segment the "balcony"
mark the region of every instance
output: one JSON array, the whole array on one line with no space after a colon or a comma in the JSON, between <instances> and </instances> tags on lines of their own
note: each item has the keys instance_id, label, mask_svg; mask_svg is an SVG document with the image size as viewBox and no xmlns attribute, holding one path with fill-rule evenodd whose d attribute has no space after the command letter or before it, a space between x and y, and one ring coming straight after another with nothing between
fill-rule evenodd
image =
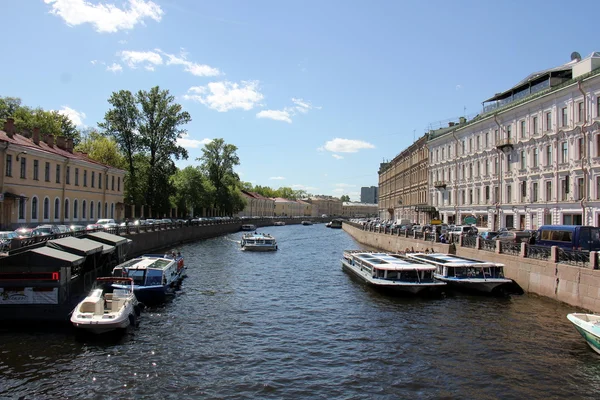
<instances>
[{"instance_id":1,"label":"balcony","mask_svg":"<svg viewBox=\"0 0 600 400\"><path fill-rule=\"evenodd\" d=\"M446 182L444 181L435 181L434 183L434 187L437 189L445 189L446 187Z\"/></svg>"},{"instance_id":2,"label":"balcony","mask_svg":"<svg viewBox=\"0 0 600 400\"><path fill-rule=\"evenodd\" d=\"M505 149L512 150L513 148L514 143L514 139L512 138L506 138L502 139L499 139L496 143L496 148L502 151L505 151Z\"/></svg>"}]
</instances>

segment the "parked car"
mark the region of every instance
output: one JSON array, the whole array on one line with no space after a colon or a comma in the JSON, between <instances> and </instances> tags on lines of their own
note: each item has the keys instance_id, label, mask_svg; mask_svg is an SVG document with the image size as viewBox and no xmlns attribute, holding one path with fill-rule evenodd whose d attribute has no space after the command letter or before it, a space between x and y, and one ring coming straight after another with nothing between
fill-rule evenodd
<instances>
[{"instance_id":1,"label":"parked car","mask_svg":"<svg viewBox=\"0 0 600 400\"><path fill-rule=\"evenodd\" d=\"M18 238L31 238L33 235L33 229L31 228L21 227L23 228L19 228L14 231L17 234Z\"/></svg>"},{"instance_id":2,"label":"parked car","mask_svg":"<svg viewBox=\"0 0 600 400\"><path fill-rule=\"evenodd\" d=\"M569 225L543 225L538 230L536 240L536 245L549 246L556 246L567 249L577 250L596 251L600 250L600 228L591 226Z\"/></svg>"},{"instance_id":3,"label":"parked car","mask_svg":"<svg viewBox=\"0 0 600 400\"><path fill-rule=\"evenodd\" d=\"M60 233L60 229L55 225L50 225L46 224L44 225L40 225L33 229L41 236L53 235L59 233Z\"/></svg>"},{"instance_id":4,"label":"parked car","mask_svg":"<svg viewBox=\"0 0 600 400\"><path fill-rule=\"evenodd\" d=\"M71 225L69 228L70 231L73 232L78 232L85 231L86 229L86 227L82 225Z\"/></svg>"},{"instance_id":5,"label":"parked car","mask_svg":"<svg viewBox=\"0 0 600 400\"><path fill-rule=\"evenodd\" d=\"M68 226L64 225L57 225L57 229L58 228L60 233L66 233L70 231L70 228Z\"/></svg>"},{"instance_id":6,"label":"parked car","mask_svg":"<svg viewBox=\"0 0 600 400\"><path fill-rule=\"evenodd\" d=\"M487 240L492 240L496 238L498 236L499 232L493 231L483 231L485 232L480 232L479 235L482 239Z\"/></svg>"},{"instance_id":7,"label":"parked car","mask_svg":"<svg viewBox=\"0 0 600 400\"><path fill-rule=\"evenodd\" d=\"M114 228L118 227L118 225L115 221L114 219L99 219L96 223L97 225L101 225L106 229Z\"/></svg>"},{"instance_id":8,"label":"parked car","mask_svg":"<svg viewBox=\"0 0 600 400\"><path fill-rule=\"evenodd\" d=\"M85 228L86 231L93 231L104 230L104 226L99 224L88 224Z\"/></svg>"},{"instance_id":9,"label":"parked car","mask_svg":"<svg viewBox=\"0 0 600 400\"><path fill-rule=\"evenodd\" d=\"M528 232L520 231L504 231L497 235L495 239L505 242L520 243L529 241L530 235Z\"/></svg>"},{"instance_id":10,"label":"parked car","mask_svg":"<svg viewBox=\"0 0 600 400\"><path fill-rule=\"evenodd\" d=\"M448 231L449 236L450 235L461 235L465 234L470 235L475 235L478 233L478 229L476 227L467 225L457 225Z\"/></svg>"}]
</instances>

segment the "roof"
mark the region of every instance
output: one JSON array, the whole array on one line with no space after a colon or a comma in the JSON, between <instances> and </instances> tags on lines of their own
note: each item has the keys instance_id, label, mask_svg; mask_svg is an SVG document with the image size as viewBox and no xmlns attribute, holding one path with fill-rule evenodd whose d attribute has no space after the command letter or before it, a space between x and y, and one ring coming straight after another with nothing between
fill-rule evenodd
<instances>
[{"instance_id":1,"label":"roof","mask_svg":"<svg viewBox=\"0 0 600 400\"><path fill-rule=\"evenodd\" d=\"M86 256L98 253L103 251L103 244L89 239L79 239L71 236L62 238L50 240L47 243L48 246L57 249L65 251L82 256ZM114 249L113 245L108 247Z\"/></svg>"},{"instance_id":2,"label":"roof","mask_svg":"<svg viewBox=\"0 0 600 400\"><path fill-rule=\"evenodd\" d=\"M382 270L434 270L437 268L432 265L419 262L414 262L410 260L402 259L396 256L385 253L370 253L367 252L363 253L353 253L353 256L367 262L377 269Z\"/></svg>"},{"instance_id":3,"label":"roof","mask_svg":"<svg viewBox=\"0 0 600 400\"><path fill-rule=\"evenodd\" d=\"M77 266L83 262L85 258L71 253L47 247L40 247L38 248L32 249L10 256L0 258L0 266L12 266L43 267L56 268Z\"/></svg>"},{"instance_id":4,"label":"roof","mask_svg":"<svg viewBox=\"0 0 600 400\"><path fill-rule=\"evenodd\" d=\"M94 232L83 235L82 234L82 238L86 238L102 243L114 246L120 246L132 242L131 240L120 236L104 232Z\"/></svg>"},{"instance_id":5,"label":"roof","mask_svg":"<svg viewBox=\"0 0 600 400\"><path fill-rule=\"evenodd\" d=\"M421 253L413 253L408 255L408 257L420 260L425 262L429 262L439 264L443 264L444 266L457 267L481 267L500 266L504 265L500 263L488 262L470 259L447 254L441 253L433 253L429 254Z\"/></svg>"}]
</instances>

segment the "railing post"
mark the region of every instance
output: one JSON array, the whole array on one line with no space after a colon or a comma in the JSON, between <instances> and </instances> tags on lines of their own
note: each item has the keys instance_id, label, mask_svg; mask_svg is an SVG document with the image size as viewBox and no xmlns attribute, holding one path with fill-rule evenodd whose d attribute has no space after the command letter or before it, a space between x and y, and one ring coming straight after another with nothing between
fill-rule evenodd
<instances>
[{"instance_id":1,"label":"railing post","mask_svg":"<svg viewBox=\"0 0 600 400\"><path fill-rule=\"evenodd\" d=\"M524 258L526 257L527 251L527 246L528 244L524 242L521 242L520 256Z\"/></svg>"},{"instance_id":2,"label":"railing post","mask_svg":"<svg viewBox=\"0 0 600 400\"><path fill-rule=\"evenodd\" d=\"M558 261L558 247L556 246L551 246L551 251L550 258L552 262L557 263Z\"/></svg>"},{"instance_id":3,"label":"railing post","mask_svg":"<svg viewBox=\"0 0 600 400\"><path fill-rule=\"evenodd\" d=\"M413 235L413 239L417 240L416 239L416 231L413 230L412 234L413 233L412 237Z\"/></svg>"},{"instance_id":4,"label":"railing post","mask_svg":"<svg viewBox=\"0 0 600 400\"><path fill-rule=\"evenodd\" d=\"M598 269L598 263L597 252L595 251L590 251L590 268L593 269Z\"/></svg>"},{"instance_id":5,"label":"railing post","mask_svg":"<svg viewBox=\"0 0 600 400\"><path fill-rule=\"evenodd\" d=\"M481 239L478 235L476 238L475 249L480 250L481 248Z\"/></svg>"},{"instance_id":6,"label":"railing post","mask_svg":"<svg viewBox=\"0 0 600 400\"><path fill-rule=\"evenodd\" d=\"M496 252L497 254L501 254L501 241L499 240L495 240L496 244Z\"/></svg>"},{"instance_id":7,"label":"railing post","mask_svg":"<svg viewBox=\"0 0 600 400\"><path fill-rule=\"evenodd\" d=\"M459 247L463 247L463 241L464 237L462 234L458 236L458 245Z\"/></svg>"}]
</instances>

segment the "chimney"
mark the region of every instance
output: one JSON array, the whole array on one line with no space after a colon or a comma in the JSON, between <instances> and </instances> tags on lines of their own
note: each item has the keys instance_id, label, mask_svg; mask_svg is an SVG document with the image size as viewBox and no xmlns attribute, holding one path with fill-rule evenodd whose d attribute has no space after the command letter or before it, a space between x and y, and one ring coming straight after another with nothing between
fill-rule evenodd
<instances>
[{"instance_id":1,"label":"chimney","mask_svg":"<svg viewBox=\"0 0 600 400\"><path fill-rule=\"evenodd\" d=\"M12 118L7 118L5 123L4 124L4 130L9 138L13 138L14 132L14 119Z\"/></svg>"},{"instance_id":2,"label":"chimney","mask_svg":"<svg viewBox=\"0 0 600 400\"><path fill-rule=\"evenodd\" d=\"M466 123L466 117L460 117L459 119L459 123L462 124Z\"/></svg>"},{"instance_id":3,"label":"chimney","mask_svg":"<svg viewBox=\"0 0 600 400\"><path fill-rule=\"evenodd\" d=\"M50 134L49 133L46 137L46 142L49 147L53 147L54 145L54 135Z\"/></svg>"},{"instance_id":4,"label":"chimney","mask_svg":"<svg viewBox=\"0 0 600 400\"><path fill-rule=\"evenodd\" d=\"M64 136L57 136L56 139L56 146L61 149L65 150L66 148L66 140Z\"/></svg>"},{"instance_id":5,"label":"chimney","mask_svg":"<svg viewBox=\"0 0 600 400\"><path fill-rule=\"evenodd\" d=\"M452 127L456 124L453 122L449 122L448 125L450 127Z\"/></svg>"},{"instance_id":6,"label":"chimney","mask_svg":"<svg viewBox=\"0 0 600 400\"><path fill-rule=\"evenodd\" d=\"M39 144L40 138L40 129L37 127L36 126L33 130L32 139L33 143L37 145Z\"/></svg>"},{"instance_id":7,"label":"chimney","mask_svg":"<svg viewBox=\"0 0 600 400\"><path fill-rule=\"evenodd\" d=\"M67 138L66 141L66 150L71 153L73 153L73 139L71 138Z\"/></svg>"}]
</instances>

